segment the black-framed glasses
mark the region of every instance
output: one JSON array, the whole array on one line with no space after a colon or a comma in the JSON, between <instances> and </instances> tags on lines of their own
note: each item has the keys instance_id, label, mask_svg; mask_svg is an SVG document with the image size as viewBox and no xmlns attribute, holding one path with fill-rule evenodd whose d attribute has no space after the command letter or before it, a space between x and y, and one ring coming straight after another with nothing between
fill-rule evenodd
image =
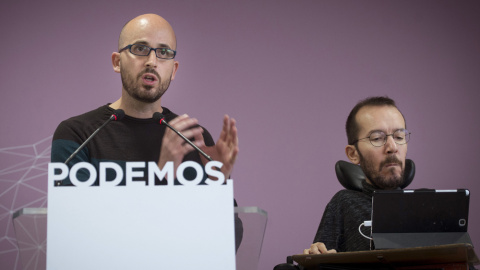
<instances>
[{"instance_id":1,"label":"black-framed glasses","mask_svg":"<svg viewBox=\"0 0 480 270\"><path fill-rule=\"evenodd\" d=\"M133 54L135 55L142 56L148 56L152 50L155 52L157 58L168 60L170 59L174 59L176 55L176 51L168 48L152 48L148 46L141 44L130 44L120 50L119 49L119 53L127 49Z\"/></svg>"},{"instance_id":2,"label":"black-framed glasses","mask_svg":"<svg viewBox=\"0 0 480 270\"><path fill-rule=\"evenodd\" d=\"M375 131L373 132L367 137L355 140L353 144L361 140L368 139L372 145L376 147L380 147L386 144L387 138L388 136L392 136L393 139L396 144L401 145L405 144L409 141L411 133L407 131L409 130L404 129L400 129L393 132L395 133L389 134L384 133L386 132L380 131Z\"/></svg>"}]
</instances>

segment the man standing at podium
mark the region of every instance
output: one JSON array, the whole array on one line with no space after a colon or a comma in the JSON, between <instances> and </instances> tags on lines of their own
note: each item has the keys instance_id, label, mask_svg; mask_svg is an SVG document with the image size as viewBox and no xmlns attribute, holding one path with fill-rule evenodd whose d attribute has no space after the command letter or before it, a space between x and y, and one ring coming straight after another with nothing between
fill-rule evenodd
<instances>
[{"instance_id":1,"label":"man standing at podium","mask_svg":"<svg viewBox=\"0 0 480 270\"><path fill-rule=\"evenodd\" d=\"M102 129L66 165L71 168L76 163L85 162L93 165L98 173L100 164L106 161L117 163L125 172L126 164L133 161L152 162L162 169L167 162L173 162L174 183L179 184L176 170L182 162L191 161L204 165L209 161L182 138L155 117L154 113L161 113L168 124L188 138L213 160L222 163L221 171L228 180L230 176L239 150L236 121L225 114L223 118L223 127L216 144L209 132L198 124L198 120L185 114L179 116L163 106L162 99L170 84L174 80L179 67L179 62L175 60L177 43L175 34L170 24L163 18L155 14L143 14L127 22L121 30L118 42L118 50L111 55L113 71L120 74L122 84L121 95L119 99L89 112L64 120L57 128L53 137L51 157L51 161L64 163L77 148L102 125ZM243 234L242 221L235 215L236 237L237 250ZM183 172L183 178L189 180L196 179L198 170L188 167ZM89 179L90 173L86 170L79 170L76 175L79 181ZM123 110L124 116L117 121L108 122L119 110ZM163 179L154 179L154 185L166 185L168 176ZM142 173L145 179L148 175L148 168L135 169L136 174ZM108 169L106 179L111 179L116 177L113 171ZM66 186L73 185L68 177L60 183ZM118 185L126 185L125 173ZM148 181L137 176L133 181ZM201 184L206 181L207 175L204 168L204 176ZM98 176L93 185L100 185Z\"/></svg>"},{"instance_id":2,"label":"man standing at podium","mask_svg":"<svg viewBox=\"0 0 480 270\"><path fill-rule=\"evenodd\" d=\"M304 254L314 254L370 250L370 240L362 236L358 230L360 224L371 219L371 207L373 191L377 189L383 190L400 188L404 182L404 174L407 145L410 134L406 129L406 122L402 114L396 106L394 100L387 97L370 97L358 103L352 110L347 118L346 129L348 144L345 149L346 154L351 162L360 166L365 175L365 179L362 184L363 191L345 190L339 191L331 200L326 207L313 243L309 249L304 249ZM368 236L369 228L364 228L363 233Z\"/></svg>"},{"instance_id":3,"label":"man standing at podium","mask_svg":"<svg viewBox=\"0 0 480 270\"><path fill-rule=\"evenodd\" d=\"M123 167L128 161L155 161L161 169L168 161L174 161L174 171L184 161L194 161L204 165L208 160L202 156L174 132L152 118L155 112L163 113L165 121L189 138L193 140L194 144L208 154L212 159L223 163L221 170L226 177L230 176L239 150L236 121L225 114L223 121L223 128L216 144L207 130L199 126L197 119L185 115L177 115L162 105L162 97L175 77L180 63L175 60L177 43L175 34L170 24L163 18L154 14L146 14L137 17L128 22L121 31L118 43L118 51L112 53L111 58L114 72L121 74L122 88L121 97L113 103L101 106L97 109L64 121L58 127L53 137L51 162L64 162L97 128L107 121L117 109L122 109L126 114L122 120L110 122L67 164L70 168L73 164L84 161L92 164L98 169L100 161L114 161ZM70 181L66 179L62 184L71 185ZM185 170L185 178L189 179L189 172ZM164 180L157 178L156 184ZM83 177L79 171L78 178ZM123 178L121 185L126 182Z\"/></svg>"}]
</instances>

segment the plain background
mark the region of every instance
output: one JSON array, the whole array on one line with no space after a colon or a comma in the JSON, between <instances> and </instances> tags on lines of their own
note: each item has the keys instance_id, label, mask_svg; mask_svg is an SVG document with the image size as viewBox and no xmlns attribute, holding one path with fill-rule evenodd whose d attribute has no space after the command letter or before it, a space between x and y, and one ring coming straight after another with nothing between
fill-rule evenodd
<instances>
[{"instance_id":1,"label":"plain background","mask_svg":"<svg viewBox=\"0 0 480 270\"><path fill-rule=\"evenodd\" d=\"M10 1L2 4L0 11L0 92L0 121L1 125L0 158L0 263L3 269L19 269L10 213L22 207L46 206L46 175L17 185L20 173L5 174L4 169L18 160L5 149L34 144L51 136L60 121L117 100L121 92L120 76L112 70L110 54L117 49L118 33L127 21L143 13L157 13L166 18L175 29L178 40L179 72L163 99L163 105L178 113L186 113L197 118L218 139L224 113L237 118L240 138L240 154L233 174L235 197L241 206L258 206L268 212L268 220L259 269L271 269L288 255L300 253L311 244L326 204L341 187L333 173L336 160L347 160L344 151L346 140L344 125L347 115L356 102L368 96L387 95L395 100L406 118L408 128L412 133L407 157L415 161L417 168L415 179L410 188L471 189L471 202L469 231L474 244L480 245L480 187L477 167L480 162L480 126L478 105L480 100L480 1L338 1L221 1L180 0L176 1L52 1ZM184 253L195 252L196 247L187 247Z\"/></svg>"}]
</instances>

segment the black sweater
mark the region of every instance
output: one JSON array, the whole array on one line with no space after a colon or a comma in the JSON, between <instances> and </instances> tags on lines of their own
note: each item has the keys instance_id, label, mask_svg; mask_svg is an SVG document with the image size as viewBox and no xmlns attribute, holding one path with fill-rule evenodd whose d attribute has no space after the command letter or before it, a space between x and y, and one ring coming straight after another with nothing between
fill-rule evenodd
<instances>
[{"instance_id":1,"label":"black sweater","mask_svg":"<svg viewBox=\"0 0 480 270\"><path fill-rule=\"evenodd\" d=\"M152 118L148 119L137 119L127 115L120 121L113 121L106 125L68 164L70 167L79 162L88 162L95 166L98 172L99 163L105 161L112 161L124 168L126 162L133 161L151 161L158 162L160 155L160 151L163 137L165 132L166 126L160 124ZM114 113L114 109L107 104L89 112L68 119L60 123L55 132L53 137L51 157L52 162L63 162L99 127ZM184 157L183 161L189 160L202 164L198 151L192 151ZM178 116L167 108L163 107L163 114L167 123ZM210 146L215 145L211 136L205 128L203 128L204 132L203 134L205 145ZM195 171L186 169L185 174L186 179L193 179L195 175ZM79 180L88 179L88 172L83 173L81 170L78 175ZM64 185L70 185L70 180L61 182ZM107 179L114 178L107 173ZM123 179L121 185L125 183L125 179Z\"/></svg>"},{"instance_id":2,"label":"black sweater","mask_svg":"<svg viewBox=\"0 0 480 270\"><path fill-rule=\"evenodd\" d=\"M321 221L313 242L322 242L326 245L327 249L334 249L338 252L370 250L370 240L362 236L358 230L359 225L365 221L371 220L372 198L374 188L363 180L363 191L346 190L342 190L336 193L326 207ZM366 236L370 236L370 227L362 227L362 231Z\"/></svg>"}]
</instances>

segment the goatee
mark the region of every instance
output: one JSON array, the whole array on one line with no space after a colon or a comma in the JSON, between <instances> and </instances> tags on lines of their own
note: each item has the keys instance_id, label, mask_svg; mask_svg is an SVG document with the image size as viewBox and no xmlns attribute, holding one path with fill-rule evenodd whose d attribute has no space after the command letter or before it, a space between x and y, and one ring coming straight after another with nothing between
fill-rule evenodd
<instances>
[{"instance_id":1,"label":"goatee","mask_svg":"<svg viewBox=\"0 0 480 270\"><path fill-rule=\"evenodd\" d=\"M136 78L132 78L132 76L122 69L120 73L121 73L121 77L123 89L133 98L141 102L148 103L153 103L159 100L167 90L170 84L170 75L166 79L162 81L162 79L156 70L149 68L144 69ZM145 73L151 73L155 75L159 79L159 83L158 87L154 88L153 86L143 85L141 83L137 83ZM143 86L144 90L141 89Z\"/></svg>"},{"instance_id":2,"label":"goatee","mask_svg":"<svg viewBox=\"0 0 480 270\"><path fill-rule=\"evenodd\" d=\"M392 155L387 157L385 160L380 163L378 171L371 162L364 158L362 154L358 151L360 159L360 165L365 175L372 183L376 188L388 190L400 188L404 183L404 172L403 163L396 157ZM392 163L396 163L400 166L401 170L400 175L395 175L394 172L395 168L390 168L391 177L386 177L381 175L381 171L386 164L390 164Z\"/></svg>"}]
</instances>

